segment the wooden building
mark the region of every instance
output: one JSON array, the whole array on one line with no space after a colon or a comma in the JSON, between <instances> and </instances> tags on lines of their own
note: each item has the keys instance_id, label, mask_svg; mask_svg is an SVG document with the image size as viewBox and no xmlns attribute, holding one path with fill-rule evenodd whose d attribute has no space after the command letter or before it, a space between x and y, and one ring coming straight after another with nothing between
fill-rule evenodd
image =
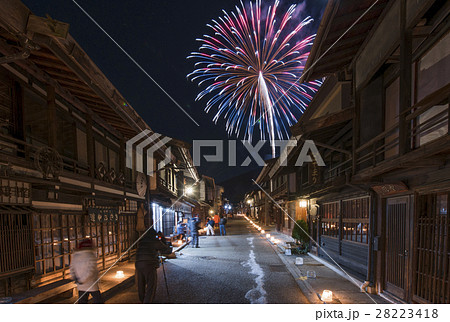
<instances>
[{"instance_id":1,"label":"wooden building","mask_svg":"<svg viewBox=\"0 0 450 322\"><path fill-rule=\"evenodd\" d=\"M450 158L449 111L450 83L450 44L449 21L450 4L446 1L412 0L371 1L331 0L327 5L301 81L325 78L323 85L300 120L291 130L299 145L306 140L314 140L326 165L320 168L313 162L299 168L294 165L300 148L294 149L289 153L288 166L273 173L272 178L295 172L297 199L307 201L310 232L317 242L311 250L325 259L331 257L350 273L370 282L368 290L401 302L414 303L450 303L449 226Z\"/></svg>"},{"instance_id":2,"label":"wooden building","mask_svg":"<svg viewBox=\"0 0 450 322\"><path fill-rule=\"evenodd\" d=\"M175 140L160 148L151 160L143 159L144 168L137 168L136 147L132 149L132 167L126 167L126 142L144 131L153 134L151 129L103 74L68 32L68 25L57 21L35 16L19 0L6 0L1 3L0 20L0 282L0 296L9 296L28 289L68 278L72 250L80 240L89 237L93 239L97 249L99 270L105 269L127 251L139 234L147 228L149 216L157 217L151 204L164 202L166 208L176 201L170 215L161 220L163 232L169 233L179 216L191 213L194 201L181 197L184 183L193 184L199 180L186 144ZM165 157L165 152L169 145L173 146L173 159L164 169L156 167ZM145 164L154 162L156 174L148 177ZM132 250L122 259L126 260L134 254Z\"/></svg>"}]
</instances>

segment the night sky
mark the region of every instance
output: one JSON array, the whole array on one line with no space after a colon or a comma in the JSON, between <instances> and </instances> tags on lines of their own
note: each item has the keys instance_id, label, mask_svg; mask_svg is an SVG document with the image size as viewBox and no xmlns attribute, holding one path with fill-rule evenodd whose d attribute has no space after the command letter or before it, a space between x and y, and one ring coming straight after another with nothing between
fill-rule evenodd
<instances>
[{"instance_id":1,"label":"night sky","mask_svg":"<svg viewBox=\"0 0 450 322\"><path fill-rule=\"evenodd\" d=\"M69 32L132 106L144 119L154 131L191 143L196 139L228 139L223 120L216 125L212 121L213 111L208 114L203 110L205 101L195 102L198 89L197 85L187 80L185 76L193 70L193 60L185 59L191 52L198 50L198 43L195 39L211 33L206 24L222 15L222 9L230 12L239 4L238 0L213 1L209 0L169 0L157 1L115 0L77 1L198 123L200 127L196 125L135 66L98 27L93 24L71 0L22 0L39 17L48 14L54 19L71 24ZM305 0L296 2L302 7L298 20L310 16L314 18L315 22L307 27L305 36L316 32L327 0ZM255 168L256 164L246 168L231 168L219 163L210 163L199 168L199 172L214 177L217 183ZM283 13L295 1L289 0L281 0L279 13ZM244 148L238 145L238 162L245 160ZM263 2L266 6L274 4L272 0Z\"/></svg>"}]
</instances>

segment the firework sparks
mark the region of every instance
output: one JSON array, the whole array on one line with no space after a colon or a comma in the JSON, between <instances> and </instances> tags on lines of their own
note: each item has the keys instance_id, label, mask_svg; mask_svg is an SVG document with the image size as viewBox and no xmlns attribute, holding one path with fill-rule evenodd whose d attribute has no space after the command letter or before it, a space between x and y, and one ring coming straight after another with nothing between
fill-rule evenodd
<instances>
[{"instance_id":1,"label":"firework sparks","mask_svg":"<svg viewBox=\"0 0 450 322\"><path fill-rule=\"evenodd\" d=\"M223 10L224 16L207 25L213 30L213 36L205 35L200 40L201 46L198 52L194 52L188 57L199 60L195 63L195 70L187 76L201 87L206 86L198 95L196 100L208 98L205 109L207 113L214 107L217 111L212 121L217 122L222 115L226 120L227 133L239 136L242 129L245 129L244 139L251 141L256 124L264 141L268 137L271 143L273 156L275 156L274 140L288 137L288 127L294 124L304 111L321 82L317 81L304 84L298 82L308 55L307 48L312 44L314 34L297 41L304 26L313 21L309 16L292 28L288 27L293 25L293 15L296 10L296 5L291 5L278 24L277 20L278 0L268 8L264 17L261 7L261 0L254 3L250 2L246 8L241 1L241 7L236 6L236 12L227 13Z\"/></svg>"}]
</instances>

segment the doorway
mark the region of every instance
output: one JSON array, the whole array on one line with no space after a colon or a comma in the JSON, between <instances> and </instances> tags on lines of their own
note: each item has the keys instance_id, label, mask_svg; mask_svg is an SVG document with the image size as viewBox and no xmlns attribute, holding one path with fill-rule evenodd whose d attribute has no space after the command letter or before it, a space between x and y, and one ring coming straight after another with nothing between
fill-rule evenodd
<instances>
[{"instance_id":1,"label":"doorway","mask_svg":"<svg viewBox=\"0 0 450 322\"><path fill-rule=\"evenodd\" d=\"M408 279L410 268L411 241L410 241L412 228L411 219L411 196L402 196L404 197L388 198L386 204L386 232L385 255L385 291L389 292L403 300L407 300L408 284Z\"/></svg>"}]
</instances>

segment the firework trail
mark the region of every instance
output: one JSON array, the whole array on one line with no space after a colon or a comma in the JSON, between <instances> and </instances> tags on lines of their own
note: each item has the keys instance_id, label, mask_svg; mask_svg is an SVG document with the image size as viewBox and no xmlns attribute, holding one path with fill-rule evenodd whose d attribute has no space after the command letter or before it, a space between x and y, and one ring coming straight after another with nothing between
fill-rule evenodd
<instances>
[{"instance_id":1,"label":"firework trail","mask_svg":"<svg viewBox=\"0 0 450 322\"><path fill-rule=\"evenodd\" d=\"M197 39L201 44L199 51L191 53L189 57L197 60L194 71L187 77L198 83L199 87L206 86L197 96L196 101L209 97L204 111L208 112L214 107L217 111L212 121L217 122L221 116L225 118L227 132L239 136L241 130L245 128L244 139L252 141L254 126L258 125L263 141L268 136L272 149L272 155L275 156L275 140L289 137L288 127L294 124L307 107L313 95L321 85L320 81L301 84L298 81L303 71L308 54L307 48L311 46L315 34L299 40L301 29L313 20L308 17L293 27L293 15L296 10L296 5L291 5L278 23L277 18L278 0L263 14L260 0L250 4L246 8L241 1L241 7L235 6L236 12L227 13L223 10L224 16L207 25L213 32L213 36L204 35L202 39Z\"/></svg>"}]
</instances>

